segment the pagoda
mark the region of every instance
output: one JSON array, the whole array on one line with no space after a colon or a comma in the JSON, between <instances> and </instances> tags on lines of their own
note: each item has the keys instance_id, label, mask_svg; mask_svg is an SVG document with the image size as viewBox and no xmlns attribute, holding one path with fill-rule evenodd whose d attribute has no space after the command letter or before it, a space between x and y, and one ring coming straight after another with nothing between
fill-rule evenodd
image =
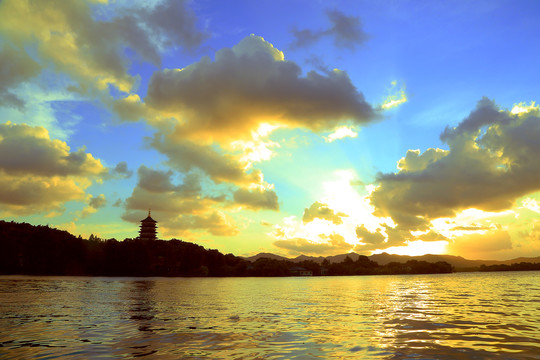
<instances>
[{"instance_id":1,"label":"pagoda","mask_svg":"<svg viewBox=\"0 0 540 360\"><path fill-rule=\"evenodd\" d=\"M156 240L157 238L157 231L156 229L157 225L157 221L154 220L151 216L151 212L149 209L148 215L145 219L141 220L141 222L139 234L139 239L142 240Z\"/></svg>"}]
</instances>

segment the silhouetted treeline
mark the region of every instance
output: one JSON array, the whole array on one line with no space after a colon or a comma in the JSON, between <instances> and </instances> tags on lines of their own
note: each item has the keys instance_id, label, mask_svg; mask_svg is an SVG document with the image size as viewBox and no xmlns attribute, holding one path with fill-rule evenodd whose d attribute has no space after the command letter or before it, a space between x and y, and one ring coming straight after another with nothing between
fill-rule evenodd
<instances>
[{"instance_id":1,"label":"silhouetted treeline","mask_svg":"<svg viewBox=\"0 0 540 360\"><path fill-rule=\"evenodd\" d=\"M360 255L355 262L348 256L340 263L329 263L326 261L323 262L322 267L327 269L327 275L379 275L402 274L422 274L449 273L453 272L453 268L448 262L440 262L432 263L424 261L410 260L405 263L392 262L386 265L379 265L365 256Z\"/></svg>"},{"instance_id":2,"label":"silhouetted treeline","mask_svg":"<svg viewBox=\"0 0 540 360\"><path fill-rule=\"evenodd\" d=\"M145 241L130 239L119 241L114 239L102 240L92 235L86 240L63 231L44 226L34 226L22 223L0 221L0 274L65 275L126 276L240 276L245 275L248 261L230 254L224 255L216 250L207 250L198 245L178 240L160 241Z\"/></svg>"},{"instance_id":3,"label":"silhouetted treeline","mask_svg":"<svg viewBox=\"0 0 540 360\"><path fill-rule=\"evenodd\" d=\"M540 270L540 263L534 263L523 262L519 263L515 263L510 265L503 264L495 265L488 265L490 266L482 265L480 266L479 270L483 272L504 271L527 271Z\"/></svg>"},{"instance_id":4,"label":"silhouetted treeline","mask_svg":"<svg viewBox=\"0 0 540 360\"><path fill-rule=\"evenodd\" d=\"M252 263L240 257L229 254L225 255L216 250L209 250L195 244L174 239L166 241L145 241L134 239L127 239L120 241L113 239L103 240L91 235L88 240L74 236L70 233L45 226L34 226L30 224L0 221L0 274L59 275L128 276L288 276L296 274L294 268L309 271L315 276L324 275L363 275L449 273L453 271L452 266L445 262L430 263L423 261L412 260L405 263L392 263L382 266L362 255L355 262L348 256L340 263L330 263L326 260L321 264L308 260L296 263L290 261L261 258Z\"/></svg>"}]
</instances>

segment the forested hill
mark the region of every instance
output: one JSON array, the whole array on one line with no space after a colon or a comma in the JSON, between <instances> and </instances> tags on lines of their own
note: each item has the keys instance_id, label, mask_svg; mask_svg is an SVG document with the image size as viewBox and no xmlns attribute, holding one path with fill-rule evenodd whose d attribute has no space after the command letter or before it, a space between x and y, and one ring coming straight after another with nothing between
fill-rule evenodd
<instances>
[{"instance_id":1,"label":"forested hill","mask_svg":"<svg viewBox=\"0 0 540 360\"><path fill-rule=\"evenodd\" d=\"M491 269L496 268L504 269L508 266L523 263L540 263L540 257L524 257L501 261L497 260L470 260L459 256L447 255L432 255L432 254L416 256L400 255L383 253L368 256L369 260L373 261L381 265L386 265L392 263L405 263L412 260L434 263L443 261L448 263L454 267L457 271L476 271L487 267ZM269 253L261 253L244 259L253 262L260 258L270 258L289 261L296 263L308 260L321 264L326 260L328 263L337 263L342 262L347 256L356 261L360 255L355 253L350 253L324 257L321 256L317 257L302 255L292 258L287 258Z\"/></svg>"},{"instance_id":2,"label":"forested hill","mask_svg":"<svg viewBox=\"0 0 540 360\"><path fill-rule=\"evenodd\" d=\"M119 241L114 239L104 240L91 236L89 240L74 236L68 232L44 226L34 226L30 224L0 221L0 274L68 275L127 276L233 276L244 275L249 264L244 260L231 254L225 256L216 250L206 250L201 246L175 239L167 241L145 241L130 239Z\"/></svg>"},{"instance_id":3,"label":"forested hill","mask_svg":"<svg viewBox=\"0 0 540 360\"><path fill-rule=\"evenodd\" d=\"M0 274L60 275L119 276L288 276L298 274L300 269L315 275L358 275L444 273L452 272L452 266L444 261L433 262L412 260L402 263L393 262L382 266L365 256L358 255L354 260L346 255L341 262L324 262L320 264L311 260L295 262L285 259L263 257L251 262L243 258L229 254L225 255L216 250L206 249L201 246L175 239L150 241L127 239L120 241L113 239L103 240L93 236L88 239L75 236L66 231L55 229L48 226L35 226L23 223L0 221Z\"/></svg>"},{"instance_id":4,"label":"forested hill","mask_svg":"<svg viewBox=\"0 0 540 360\"><path fill-rule=\"evenodd\" d=\"M262 258L254 262L229 254L225 255L216 250L209 250L195 244L174 239L166 241L143 241L135 239L126 239L120 242L114 239L104 240L91 236L88 240L48 226L38 226L22 223L0 221L0 274L63 275L122 276L287 276L298 274L299 267L310 272L314 275L344 275L410 273L429 273L452 272L451 266L446 263L409 262L405 264L395 264L380 266L363 255L354 261L347 256L342 262L329 264L325 267L313 261L308 260L296 263L287 260Z\"/></svg>"}]
</instances>

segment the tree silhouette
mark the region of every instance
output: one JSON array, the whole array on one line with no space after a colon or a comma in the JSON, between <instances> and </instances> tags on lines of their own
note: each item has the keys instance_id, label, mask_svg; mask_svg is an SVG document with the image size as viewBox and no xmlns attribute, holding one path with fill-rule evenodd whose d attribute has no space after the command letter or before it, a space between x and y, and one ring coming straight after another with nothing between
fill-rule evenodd
<instances>
[{"instance_id":1,"label":"tree silhouette","mask_svg":"<svg viewBox=\"0 0 540 360\"><path fill-rule=\"evenodd\" d=\"M104 240L92 234L88 240L73 235L65 231L54 229L47 226L38 226L22 223L0 221L0 274L61 275L136 276L289 276L297 272L291 272L291 268L300 267L311 272L314 276L323 275L366 275L448 273L453 271L452 266L445 262L430 263L425 261L410 260L405 263L392 262L382 267L361 254L355 262L349 255L340 263L331 263L325 258L321 265L311 260L306 260L296 263L286 260L260 258L252 263L243 258L221 252L177 239L148 241L137 239L125 239L121 241L114 239ZM483 266L478 269L481 271L540 270L540 264L522 263L518 264Z\"/></svg>"}]
</instances>

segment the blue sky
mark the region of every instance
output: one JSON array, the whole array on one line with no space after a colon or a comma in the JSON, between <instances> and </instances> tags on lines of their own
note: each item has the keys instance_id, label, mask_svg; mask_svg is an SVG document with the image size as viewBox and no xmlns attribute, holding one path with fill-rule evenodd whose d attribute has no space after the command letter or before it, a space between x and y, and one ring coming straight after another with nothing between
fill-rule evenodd
<instances>
[{"instance_id":1,"label":"blue sky","mask_svg":"<svg viewBox=\"0 0 540 360\"><path fill-rule=\"evenodd\" d=\"M137 237L138 223L151 208L162 239L177 238L243 256L263 251L287 255L331 255L352 251L364 254L387 252L403 254L446 253L472 258L501 259L540 254L540 167L534 162L540 151L539 89L540 5L537 1L326 1L53 1L36 2L4 0L0 5L0 218L48 225L77 234L121 239Z\"/></svg>"}]
</instances>

